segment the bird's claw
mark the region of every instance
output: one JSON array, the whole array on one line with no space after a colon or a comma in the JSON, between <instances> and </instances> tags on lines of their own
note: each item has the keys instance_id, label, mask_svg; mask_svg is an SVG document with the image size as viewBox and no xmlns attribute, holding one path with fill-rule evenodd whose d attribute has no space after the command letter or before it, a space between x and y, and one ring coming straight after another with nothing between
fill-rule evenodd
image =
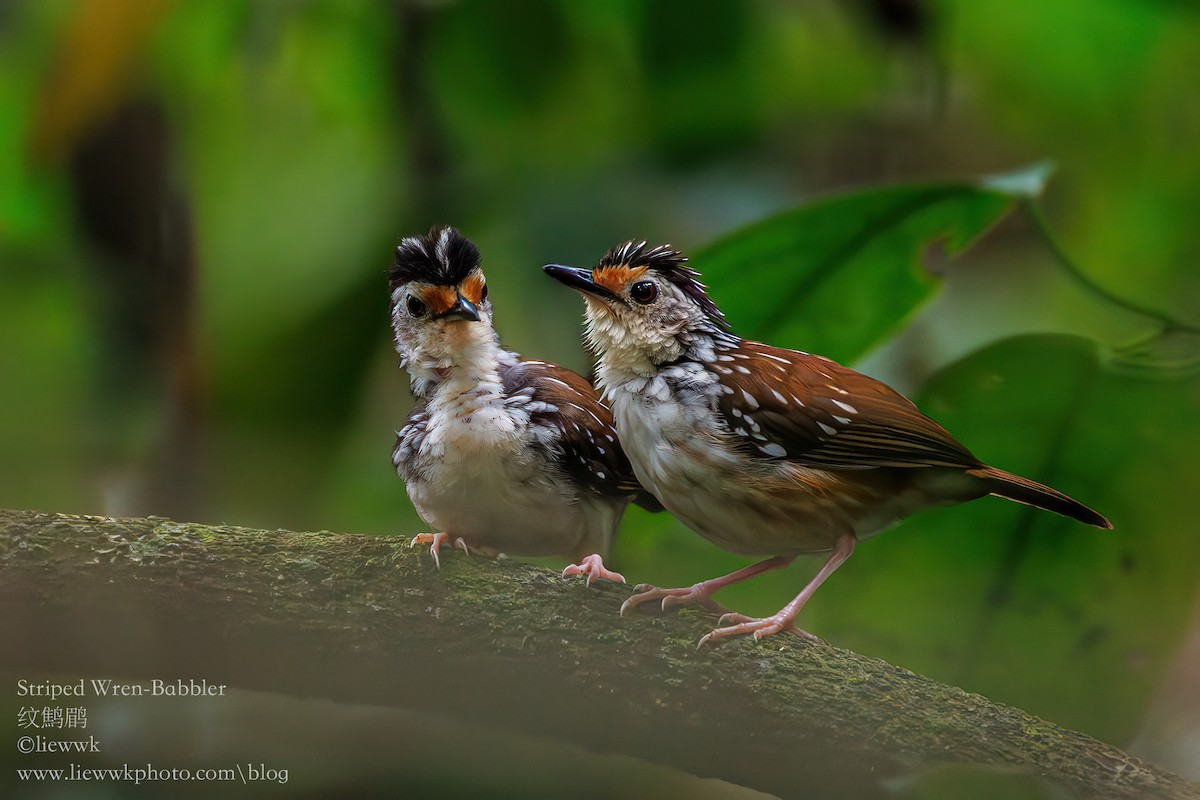
<instances>
[{"instance_id":1,"label":"bird's claw","mask_svg":"<svg viewBox=\"0 0 1200 800\"><path fill-rule=\"evenodd\" d=\"M430 544L430 553L435 563L436 568L440 570L440 560L439 551L450 539L450 534L443 532L436 533L424 533L414 536L410 543L410 548L422 544ZM452 542L453 547L463 550L465 554L470 555L469 547L462 537L455 537Z\"/></svg>"},{"instance_id":2,"label":"bird's claw","mask_svg":"<svg viewBox=\"0 0 1200 800\"><path fill-rule=\"evenodd\" d=\"M647 602L665 597L671 592L687 590L680 590L660 589L648 584L638 584L634 589L634 594L625 600L620 609L620 616L626 616L628 612L640 605Z\"/></svg>"},{"instance_id":3,"label":"bird's claw","mask_svg":"<svg viewBox=\"0 0 1200 800\"><path fill-rule=\"evenodd\" d=\"M706 645L719 639L742 634L751 634L756 642L768 636L786 631L812 642L823 642L820 638L794 626L794 616L780 613L767 618L754 618L736 613L727 613L718 620L718 627L702 637L697 644L697 649L701 649Z\"/></svg>"},{"instance_id":4,"label":"bird's claw","mask_svg":"<svg viewBox=\"0 0 1200 800\"><path fill-rule=\"evenodd\" d=\"M620 615L625 616L632 609L642 604L656 600L660 600L660 609L664 612L675 606L697 605L716 613L724 613L726 609L711 599L711 590L701 584L696 584L690 587L669 589L661 589L648 584L639 584L634 589L634 593L621 606Z\"/></svg>"},{"instance_id":5,"label":"bird's claw","mask_svg":"<svg viewBox=\"0 0 1200 800\"><path fill-rule=\"evenodd\" d=\"M734 612L729 612L727 608L713 600L708 592L697 591L684 595L672 595L663 598L661 605L663 612L673 607L690 605L699 607L716 614L728 614Z\"/></svg>"},{"instance_id":6,"label":"bird's claw","mask_svg":"<svg viewBox=\"0 0 1200 800\"><path fill-rule=\"evenodd\" d=\"M563 570L561 577L565 578L571 575L583 574L587 576L586 586L590 587L594 579L600 578L616 582L625 583L623 575L605 568L601 556L597 554L591 554L582 559L580 563L570 565Z\"/></svg>"},{"instance_id":7,"label":"bird's claw","mask_svg":"<svg viewBox=\"0 0 1200 800\"><path fill-rule=\"evenodd\" d=\"M720 616L718 620L718 627L723 627L732 624L737 624L752 621L754 618L735 612L729 612Z\"/></svg>"},{"instance_id":8,"label":"bird's claw","mask_svg":"<svg viewBox=\"0 0 1200 800\"><path fill-rule=\"evenodd\" d=\"M664 612L675 606L682 606L687 605L691 602L699 602L699 600L690 598L685 595L677 595L669 594L661 598L660 609Z\"/></svg>"}]
</instances>

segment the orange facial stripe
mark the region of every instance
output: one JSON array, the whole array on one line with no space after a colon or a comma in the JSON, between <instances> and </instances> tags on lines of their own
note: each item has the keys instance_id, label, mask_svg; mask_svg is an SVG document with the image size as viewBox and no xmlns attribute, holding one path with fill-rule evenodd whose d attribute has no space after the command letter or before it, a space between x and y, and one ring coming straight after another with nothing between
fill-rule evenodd
<instances>
[{"instance_id":1,"label":"orange facial stripe","mask_svg":"<svg viewBox=\"0 0 1200 800\"><path fill-rule=\"evenodd\" d=\"M483 300L483 291L485 283L482 273L474 272L459 285L458 290L469 303L478 306Z\"/></svg>"},{"instance_id":2,"label":"orange facial stripe","mask_svg":"<svg viewBox=\"0 0 1200 800\"><path fill-rule=\"evenodd\" d=\"M457 302L457 293L454 287L436 286L427 286L420 289L419 295L434 315L448 312Z\"/></svg>"},{"instance_id":3,"label":"orange facial stripe","mask_svg":"<svg viewBox=\"0 0 1200 800\"><path fill-rule=\"evenodd\" d=\"M595 284L604 288L616 295L620 296L627 285L642 275L649 269L645 266L632 267L624 265L609 267L597 267L592 272L592 279Z\"/></svg>"}]
</instances>

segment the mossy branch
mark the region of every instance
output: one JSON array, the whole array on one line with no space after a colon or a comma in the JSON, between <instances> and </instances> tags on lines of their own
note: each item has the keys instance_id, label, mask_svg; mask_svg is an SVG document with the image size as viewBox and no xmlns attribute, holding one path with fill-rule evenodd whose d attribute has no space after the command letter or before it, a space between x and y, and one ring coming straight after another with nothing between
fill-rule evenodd
<instances>
[{"instance_id":1,"label":"mossy branch","mask_svg":"<svg viewBox=\"0 0 1200 800\"><path fill-rule=\"evenodd\" d=\"M880 780L932 764L972 764L1027 771L1080 796L1195 798L1197 787L1104 743L986 699L837 647L777 635L760 643L744 638L697 652L695 642L714 622L700 611L622 619L615 613L628 588L561 580L550 571L510 561L452 554L437 572L423 549L412 550L407 539L205 526L156 518L128 520L0 510L0 669L17 674L30 671L139 677L194 676L236 687L428 711L623 753L791 797L856 786L872 795Z\"/></svg>"}]
</instances>

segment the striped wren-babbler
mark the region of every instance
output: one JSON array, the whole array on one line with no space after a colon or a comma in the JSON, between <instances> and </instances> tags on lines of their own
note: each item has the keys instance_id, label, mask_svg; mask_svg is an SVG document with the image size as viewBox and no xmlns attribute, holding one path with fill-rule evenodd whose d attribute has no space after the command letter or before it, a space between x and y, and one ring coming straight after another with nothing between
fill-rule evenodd
<instances>
[{"instance_id":1,"label":"striped wren-babbler","mask_svg":"<svg viewBox=\"0 0 1200 800\"><path fill-rule=\"evenodd\" d=\"M422 519L438 532L415 536L413 544L429 544L435 562L440 566L439 550L444 544L519 555L562 555L581 560L563 572L622 581L623 577L602 565L626 506L641 492L613 429L611 415L588 380L571 371L543 361L527 360L501 346L492 324L492 309L477 247L454 228L442 227L399 243L389 277L395 346L409 374L416 404L398 434L392 461Z\"/></svg>"},{"instance_id":2,"label":"striped wren-babbler","mask_svg":"<svg viewBox=\"0 0 1200 800\"><path fill-rule=\"evenodd\" d=\"M1106 518L1052 488L984 464L915 405L885 384L820 356L773 347L735 336L684 256L667 246L648 247L645 242L630 242L610 250L591 271L549 264L544 271L585 296L588 343L598 355L598 382L613 410L617 431L639 481L672 513L715 545L739 554L772 557L724 576L676 590L640 585L621 611L660 599L663 607L690 602L719 610L710 596L722 587L789 564L800 554L829 553L817 575L779 613L760 619L729 613L701 642L749 632L757 639L786 629L814 638L793 626L796 615L818 587L851 555L856 544L924 507L965 502L991 493L1110 529Z\"/></svg>"}]
</instances>

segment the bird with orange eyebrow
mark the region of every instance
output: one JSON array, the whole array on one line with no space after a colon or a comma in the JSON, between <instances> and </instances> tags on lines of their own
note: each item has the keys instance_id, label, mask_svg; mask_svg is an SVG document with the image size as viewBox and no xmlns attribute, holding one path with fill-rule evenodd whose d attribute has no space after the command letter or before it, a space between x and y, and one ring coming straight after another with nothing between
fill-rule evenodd
<instances>
[{"instance_id":1,"label":"bird with orange eyebrow","mask_svg":"<svg viewBox=\"0 0 1200 800\"><path fill-rule=\"evenodd\" d=\"M774 347L735 336L685 257L669 247L630 241L609 251L592 270L546 265L545 272L585 296L588 343L598 355L598 382L612 408L617 431L639 481L672 513L711 542L737 554L770 557L725 576L670 590L640 584L621 612L658 600L662 605L697 604L720 610L710 596L720 589L766 571L788 566L798 555L829 553L815 577L779 612L763 619L728 613L699 644L739 634L751 634L757 639L788 629L815 639L793 625L798 613L823 582L851 555L858 541L879 533L921 508L965 502L991 494L1052 511L1096 527L1112 528L1106 518L1055 489L983 463L936 422L887 385L821 356Z\"/></svg>"},{"instance_id":2,"label":"bird with orange eyebrow","mask_svg":"<svg viewBox=\"0 0 1200 800\"><path fill-rule=\"evenodd\" d=\"M448 542L468 552L470 548L521 555L565 555L580 561L563 572L624 582L623 576L604 567L603 561L627 505L634 500L651 507L657 504L641 490L618 443L609 412L588 380L569 370L543 361L527 360L501 346L492 324L492 309L477 247L453 227L434 228L427 235L405 238L397 247L389 278L395 346L411 377L411 388L418 401L398 435L392 459L420 516L438 532L415 536L412 544L428 544L435 562L440 568L439 550Z\"/></svg>"}]
</instances>

